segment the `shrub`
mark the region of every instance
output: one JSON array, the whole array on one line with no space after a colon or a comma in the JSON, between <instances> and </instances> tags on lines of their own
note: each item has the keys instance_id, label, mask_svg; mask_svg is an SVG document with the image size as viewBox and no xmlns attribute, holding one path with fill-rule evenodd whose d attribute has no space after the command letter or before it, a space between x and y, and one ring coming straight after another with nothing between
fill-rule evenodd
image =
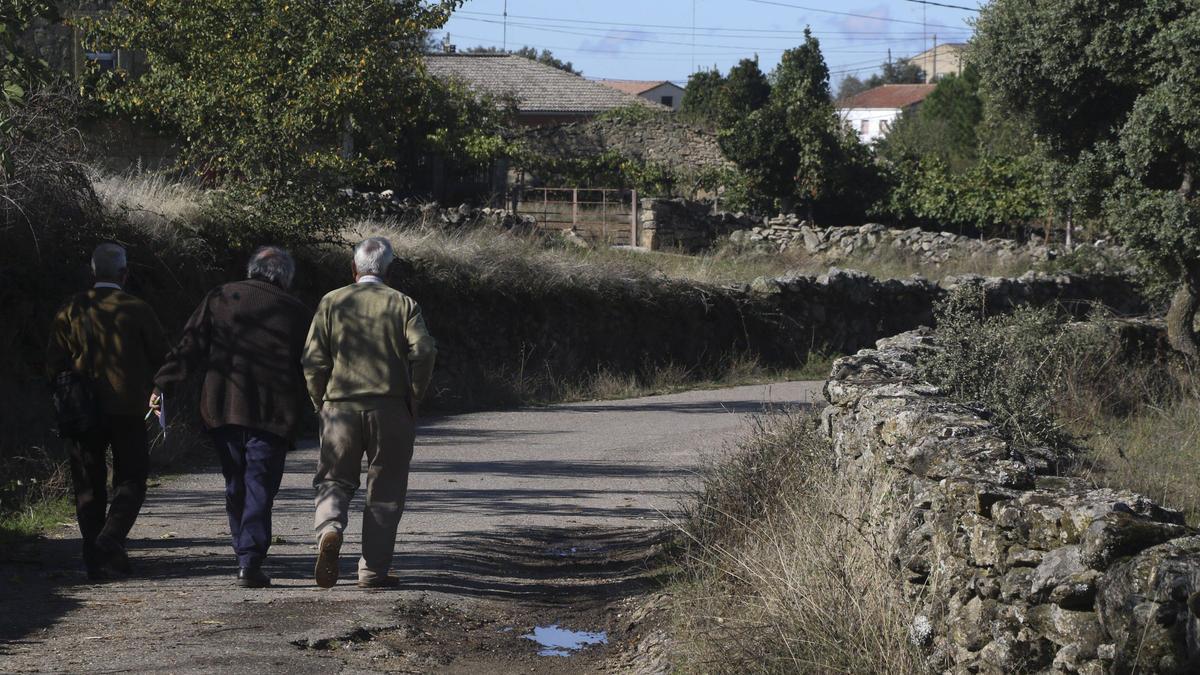
<instances>
[{"instance_id":1,"label":"shrub","mask_svg":"<svg viewBox=\"0 0 1200 675\"><path fill-rule=\"evenodd\" d=\"M976 402L989 410L993 421L1002 431L1020 443L1065 448L1070 445L1070 438L1053 412L1063 386L1066 361L1072 347L1062 321L1049 309L1018 308L1013 314L989 316L983 286L968 284L954 289L936 311L936 339L940 349L919 364L920 375L929 382L944 388L951 396L964 401Z\"/></svg>"}]
</instances>

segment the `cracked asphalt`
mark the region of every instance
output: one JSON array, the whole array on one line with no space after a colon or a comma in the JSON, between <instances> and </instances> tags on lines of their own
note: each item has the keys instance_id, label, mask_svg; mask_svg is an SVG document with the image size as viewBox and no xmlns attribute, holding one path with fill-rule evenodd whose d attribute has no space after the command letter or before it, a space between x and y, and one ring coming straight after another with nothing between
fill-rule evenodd
<instances>
[{"instance_id":1,"label":"cracked asphalt","mask_svg":"<svg viewBox=\"0 0 1200 675\"><path fill-rule=\"evenodd\" d=\"M561 533L565 547L595 531L652 531L669 525L701 460L745 434L747 417L769 406L805 405L819 397L820 382L799 382L695 392L611 402L589 402L511 411L468 414L423 421L418 434L406 511L401 524L394 572L403 580L400 591L366 593L353 586L359 539L358 517L353 514L342 558L342 583L327 591L313 585L312 478L317 451L311 438L290 456L274 512L276 537L267 566L276 586L265 590L244 590L233 584L236 567L227 539L222 480L213 462L152 487L128 546L138 574L130 579L102 585L89 585L79 569L77 529L62 526L40 541L0 554L0 672L261 672L317 673L358 670L335 651L298 648L397 625L397 607L421 597L466 607L476 602L527 604L550 593L571 594L542 578L531 578L507 562L506 541L534 539L552 557L560 554L553 533Z\"/></svg>"}]
</instances>

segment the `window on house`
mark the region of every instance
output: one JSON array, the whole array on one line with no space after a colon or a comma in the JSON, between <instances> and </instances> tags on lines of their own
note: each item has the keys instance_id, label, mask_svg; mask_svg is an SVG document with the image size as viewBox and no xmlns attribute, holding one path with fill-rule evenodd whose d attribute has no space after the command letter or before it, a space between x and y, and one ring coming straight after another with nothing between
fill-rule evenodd
<instances>
[{"instance_id":1,"label":"window on house","mask_svg":"<svg viewBox=\"0 0 1200 675\"><path fill-rule=\"evenodd\" d=\"M116 61L115 52L86 52L85 57L87 61L96 63L101 71L110 71L115 69Z\"/></svg>"},{"instance_id":2,"label":"window on house","mask_svg":"<svg viewBox=\"0 0 1200 675\"><path fill-rule=\"evenodd\" d=\"M674 97L672 96L662 96L660 100L661 104L668 107L673 107Z\"/></svg>"},{"instance_id":3,"label":"window on house","mask_svg":"<svg viewBox=\"0 0 1200 675\"><path fill-rule=\"evenodd\" d=\"M892 127L891 121L887 120L882 120L880 123L880 133L888 133Z\"/></svg>"},{"instance_id":4,"label":"window on house","mask_svg":"<svg viewBox=\"0 0 1200 675\"><path fill-rule=\"evenodd\" d=\"M870 133L870 120L861 120L861 134L866 135Z\"/></svg>"}]
</instances>

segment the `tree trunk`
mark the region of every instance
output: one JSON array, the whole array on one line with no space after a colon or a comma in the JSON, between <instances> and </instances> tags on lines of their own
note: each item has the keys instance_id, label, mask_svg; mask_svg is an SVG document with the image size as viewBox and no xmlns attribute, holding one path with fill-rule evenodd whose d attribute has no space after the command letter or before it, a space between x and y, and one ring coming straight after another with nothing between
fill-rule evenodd
<instances>
[{"instance_id":1,"label":"tree trunk","mask_svg":"<svg viewBox=\"0 0 1200 675\"><path fill-rule=\"evenodd\" d=\"M1189 265L1185 271L1179 288L1173 296L1166 318L1169 344L1177 351L1191 358L1200 357L1200 348L1197 344L1194 328L1195 315L1200 307L1200 271L1196 265Z\"/></svg>"}]
</instances>

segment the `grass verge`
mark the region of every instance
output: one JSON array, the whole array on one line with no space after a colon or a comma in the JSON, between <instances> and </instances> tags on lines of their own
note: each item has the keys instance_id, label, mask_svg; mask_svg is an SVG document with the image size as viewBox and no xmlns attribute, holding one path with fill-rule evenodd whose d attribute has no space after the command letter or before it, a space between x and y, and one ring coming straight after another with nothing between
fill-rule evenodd
<instances>
[{"instance_id":1,"label":"grass verge","mask_svg":"<svg viewBox=\"0 0 1200 675\"><path fill-rule=\"evenodd\" d=\"M758 419L752 436L702 473L703 483L688 517L682 524L684 543L680 564L683 571L672 593L677 605L675 664L687 672L736 673L923 672L923 658L907 639L913 611L889 562L885 544L865 527L888 488L839 474L833 465L831 449L811 416L798 413L780 413Z\"/></svg>"},{"instance_id":2,"label":"grass verge","mask_svg":"<svg viewBox=\"0 0 1200 675\"><path fill-rule=\"evenodd\" d=\"M50 499L31 501L18 510L7 512L0 512L0 547L5 547L37 536L48 530L63 524L74 523L74 505L71 497L61 496Z\"/></svg>"}]
</instances>

